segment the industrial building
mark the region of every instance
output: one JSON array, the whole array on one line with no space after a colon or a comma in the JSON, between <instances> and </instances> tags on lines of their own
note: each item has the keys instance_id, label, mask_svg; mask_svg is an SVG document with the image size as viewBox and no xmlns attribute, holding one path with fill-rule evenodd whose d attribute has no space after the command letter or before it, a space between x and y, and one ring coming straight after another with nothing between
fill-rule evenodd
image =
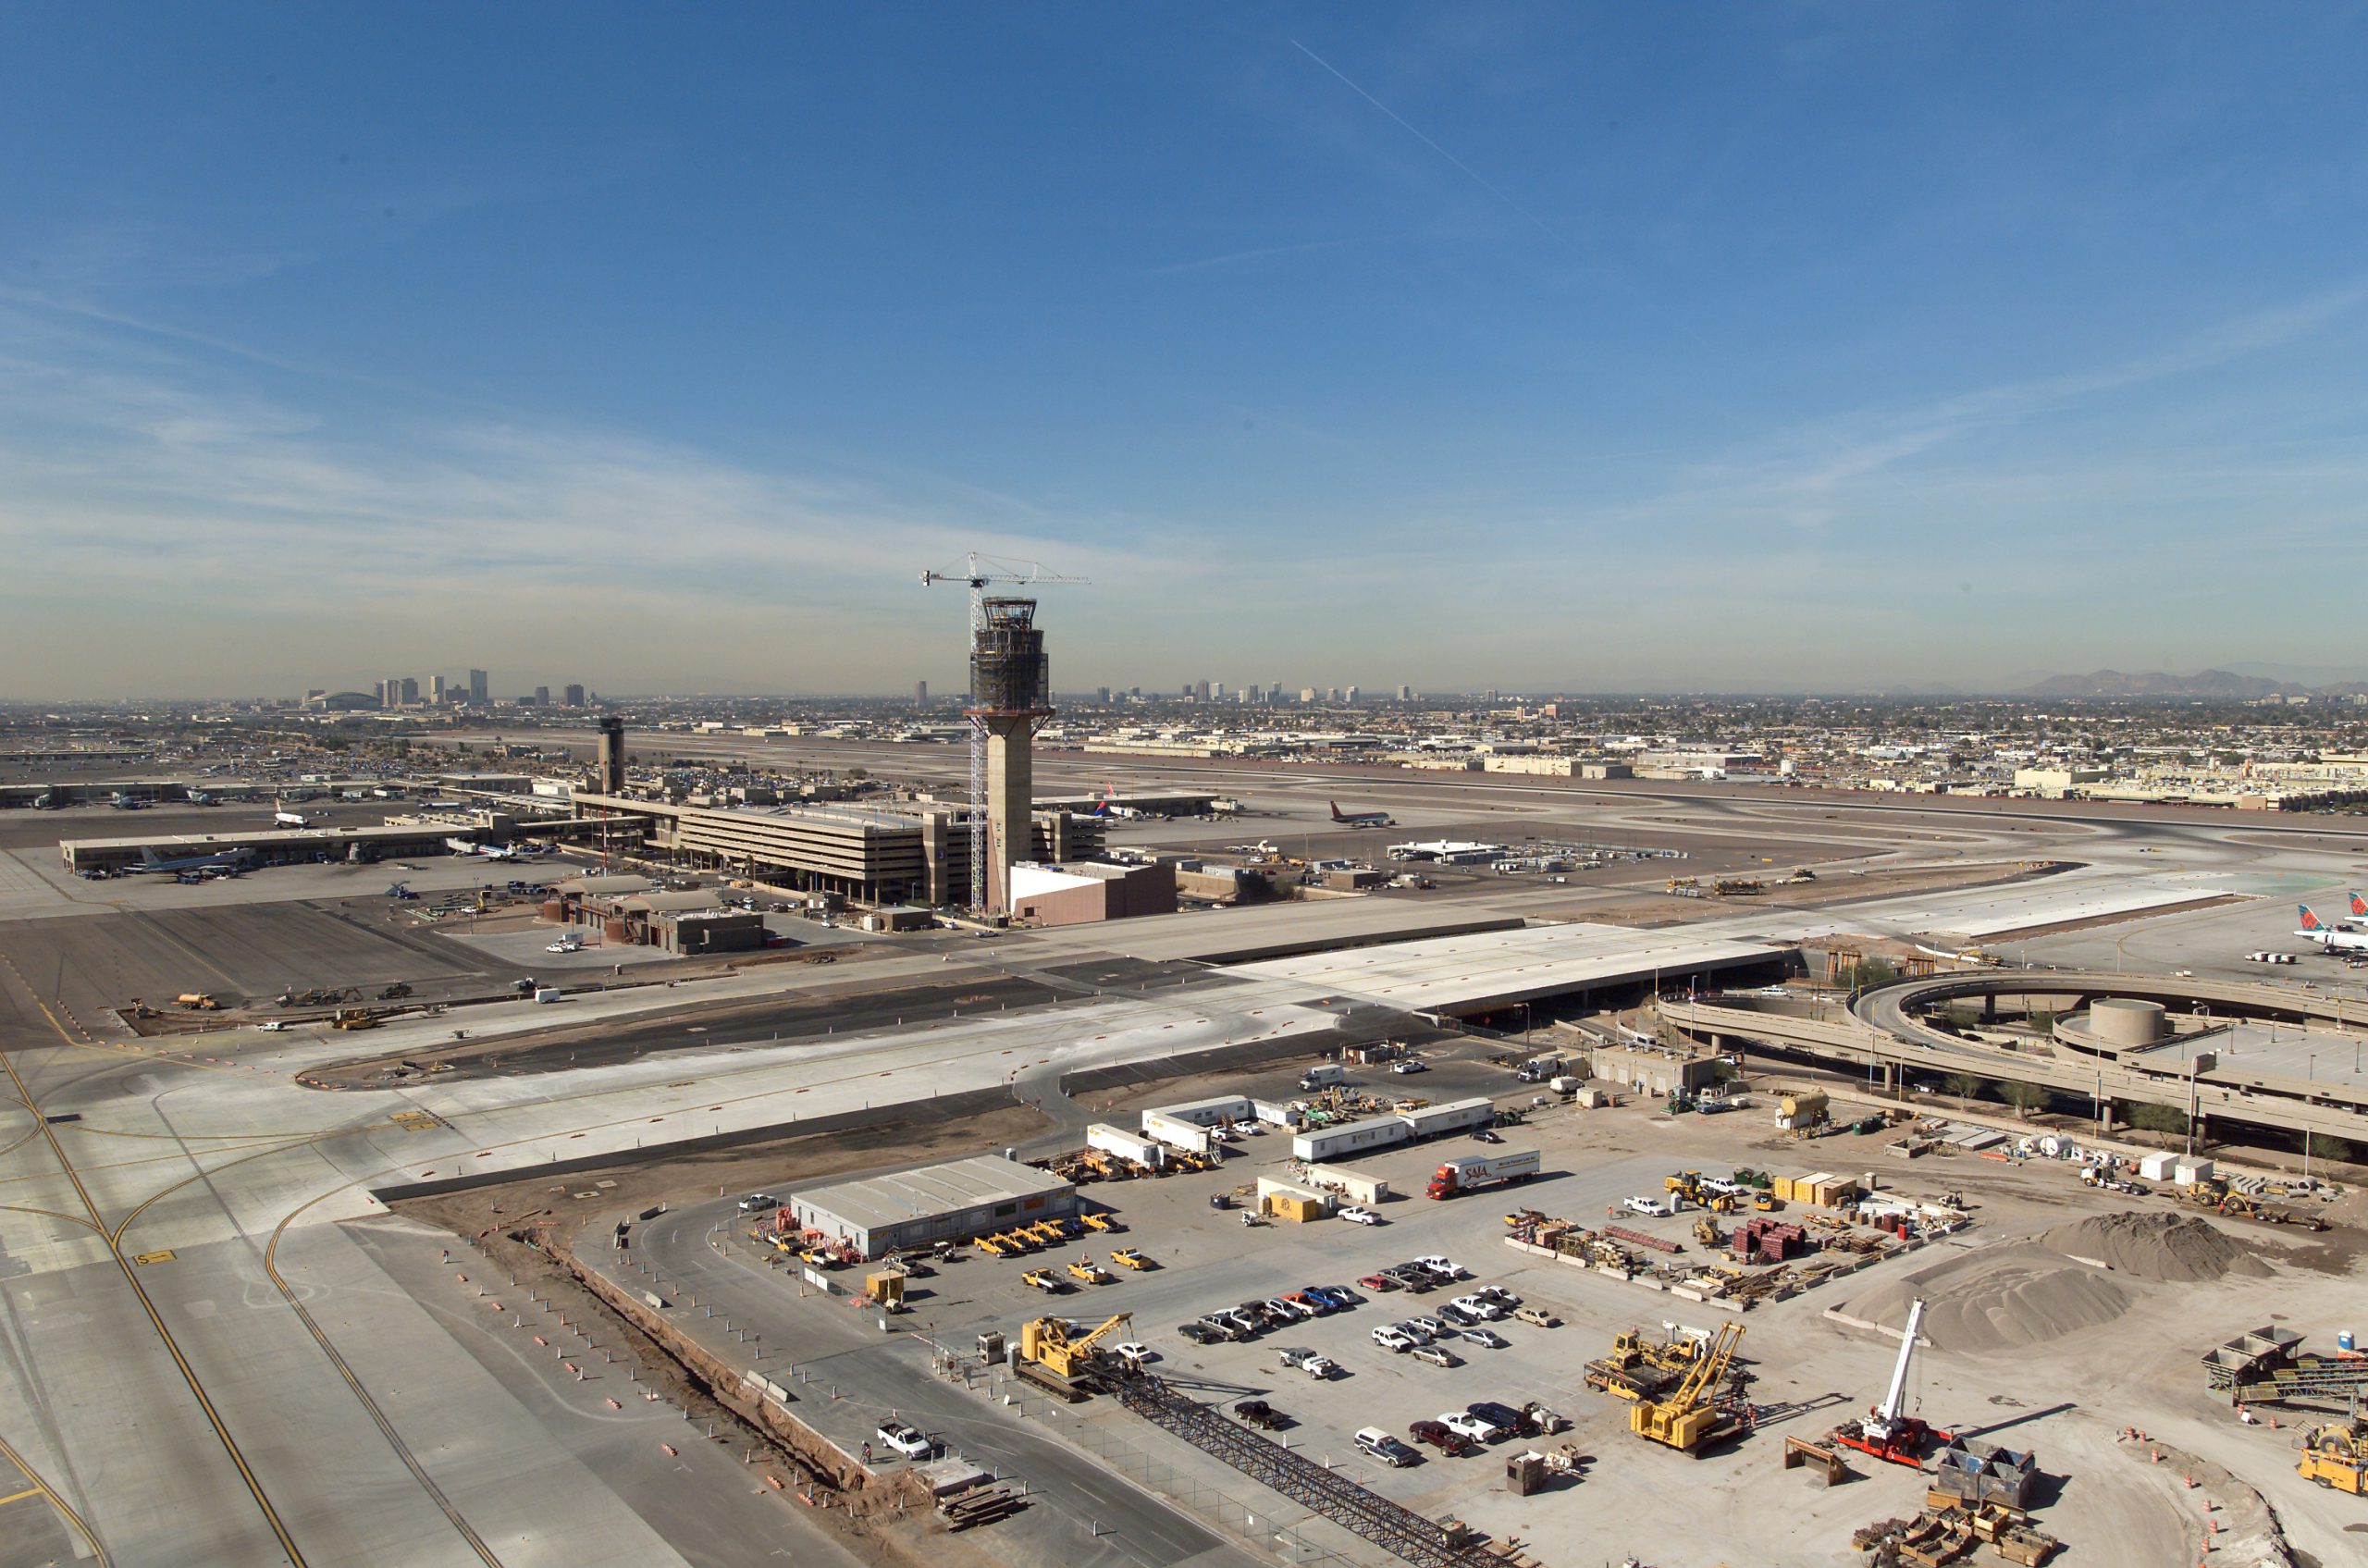
<instances>
[{"instance_id":1,"label":"industrial building","mask_svg":"<svg viewBox=\"0 0 2368 1568\"><path fill-rule=\"evenodd\" d=\"M1493 1125L1496 1115L1493 1103L1483 1096L1362 1120L1310 1129L1293 1137L1293 1158L1312 1164L1360 1154L1370 1151Z\"/></svg>"},{"instance_id":2,"label":"industrial building","mask_svg":"<svg viewBox=\"0 0 2368 1568\"><path fill-rule=\"evenodd\" d=\"M1590 1053L1590 1068L1593 1078L1619 1084L1640 1095L1665 1096L1673 1093L1696 1094L1719 1083L1722 1058L1716 1055L1659 1045L1605 1043L1595 1046Z\"/></svg>"},{"instance_id":3,"label":"industrial building","mask_svg":"<svg viewBox=\"0 0 2368 1568\"><path fill-rule=\"evenodd\" d=\"M1000 1156L984 1155L793 1193L789 1202L793 1220L803 1228L848 1244L869 1261L898 1249L924 1246L991 1233L1018 1224L1072 1216L1078 1204L1073 1183L1030 1166Z\"/></svg>"},{"instance_id":4,"label":"industrial building","mask_svg":"<svg viewBox=\"0 0 2368 1568\"><path fill-rule=\"evenodd\" d=\"M1013 919L1044 926L1089 923L1145 915L1172 914L1178 911L1178 879L1173 864L1163 863L1126 866L1103 861L1065 865L1016 864L1009 870Z\"/></svg>"}]
</instances>

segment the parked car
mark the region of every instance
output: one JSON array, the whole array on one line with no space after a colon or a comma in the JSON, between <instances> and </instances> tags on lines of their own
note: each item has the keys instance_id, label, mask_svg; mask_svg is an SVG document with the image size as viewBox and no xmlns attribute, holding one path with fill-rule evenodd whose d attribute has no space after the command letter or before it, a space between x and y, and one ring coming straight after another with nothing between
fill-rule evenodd
<instances>
[{"instance_id":1,"label":"parked car","mask_svg":"<svg viewBox=\"0 0 2368 1568\"><path fill-rule=\"evenodd\" d=\"M1475 1443L1498 1442L1511 1434L1511 1428L1490 1421L1469 1411L1441 1413L1437 1419L1447 1429Z\"/></svg>"},{"instance_id":2,"label":"parked car","mask_svg":"<svg viewBox=\"0 0 2368 1568\"><path fill-rule=\"evenodd\" d=\"M1509 1342L1493 1331L1485 1327L1471 1327L1462 1331L1459 1338L1464 1342L1490 1349L1505 1348Z\"/></svg>"},{"instance_id":3,"label":"parked car","mask_svg":"<svg viewBox=\"0 0 2368 1568\"><path fill-rule=\"evenodd\" d=\"M1343 1310L1353 1304L1353 1300L1338 1287L1309 1286L1301 1292L1316 1303L1320 1309L1327 1312Z\"/></svg>"},{"instance_id":4,"label":"parked car","mask_svg":"<svg viewBox=\"0 0 2368 1568\"><path fill-rule=\"evenodd\" d=\"M1199 1345L1219 1342L1223 1337L1207 1324L1196 1320L1180 1326L1178 1330L1180 1335L1192 1343Z\"/></svg>"},{"instance_id":5,"label":"parked car","mask_svg":"<svg viewBox=\"0 0 2368 1568\"><path fill-rule=\"evenodd\" d=\"M1318 1315L1313 1304L1278 1296L1265 1300L1262 1304L1267 1313L1277 1322L1289 1323L1314 1317Z\"/></svg>"},{"instance_id":6,"label":"parked car","mask_svg":"<svg viewBox=\"0 0 2368 1568\"><path fill-rule=\"evenodd\" d=\"M1510 1312L1522 1304L1523 1298L1502 1286L1487 1285L1476 1290L1472 1293Z\"/></svg>"},{"instance_id":7,"label":"parked car","mask_svg":"<svg viewBox=\"0 0 2368 1568\"><path fill-rule=\"evenodd\" d=\"M1418 1341L1396 1326L1384 1326L1371 1330L1370 1338L1375 1345L1396 1353L1403 1353L1413 1349Z\"/></svg>"},{"instance_id":8,"label":"parked car","mask_svg":"<svg viewBox=\"0 0 2368 1568\"><path fill-rule=\"evenodd\" d=\"M1391 1276L1381 1274L1371 1274L1358 1278L1357 1283L1363 1289L1376 1292L1384 1292L1403 1289L1402 1282Z\"/></svg>"},{"instance_id":9,"label":"parked car","mask_svg":"<svg viewBox=\"0 0 2368 1568\"><path fill-rule=\"evenodd\" d=\"M1431 1343L1432 1334L1418 1322L1411 1319L1402 1321L1395 1325L1396 1329L1418 1344Z\"/></svg>"},{"instance_id":10,"label":"parked car","mask_svg":"<svg viewBox=\"0 0 2368 1568\"><path fill-rule=\"evenodd\" d=\"M917 1460L929 1458L935 1451L935 1443L918 1429L904 1422L891 1422L879 1426L875 1435L877 1441L905 1458Z\"/></svg>"},{"instance_id":11,"label":"parked car","mask_svg":"<svg viewBox=\"0 0 2368 1568\"><path fill-rule=\"evenodd\" d=\"M1391 1064L1390 1069L1394 1074L1408 1075L1427 1071L1427 1064L1418 1058L1410 1057L1401 1059Z\"/></svg>"},{"instance_id":12,"label":"parked car","mask_svg":"<svg viewBox=\"0 0 2368 1568\"><path fill-rule=\"evenodd\" d=\"M1444 1368L1453 1367L1462 1364L1461 1359L1442 1345L1437 1344L1423 1344L1409 1352L1413 1358Z\"/></svg>"},{"instance_id":13,"label":"parked car","mask_svg":"<svg viewBox=\"0 0 2368 1568\"><path fill-rule=\"evenodd\" d=\"M1112 1347L1112 1353L1132 1370L1140 1371L1146 1363L1156 1358L1157 1352L1145 1343L1126 1340Z\"/></svg>"},{"instance_id":14,"label":"parked car","mask_svg":"<svg viewBox=\"0 0 2368 1568\"><path fill-rule=\"evenodd\" d=\"M1317 1288L1303 1287L1299 1290L1289 1293L1284 1298L1287 1303L1303 1307L1319 1315L1329 1314L1334 1308L1332 1303L1326 1300Z\"/></svg>"},{"instance_id":15,"label":"parked car","mask_svg":"<svg viewBox=\"0 0 2368 1568\"><path fill-rule=\"evenodd\" d=\"M1466 1271L1449 1258L1436 1254L1420 1257L1412 1260L1416 1266L1427 1270L1437 1277L1449 1280L1458 1280L1466 1277Z\"/></svg>"},{"instance_id":16,"label":"parked car","mask_svg":"<svg viewBox=\"0 0 2368 1568\"><path fill-rule=\"evenodd\" d=\"M1233 1405L1233 1414L1246 1423L1267 1430L1276 1429L1288 1424L1289 1418L1262 1399L1247 1399Z\"/></svg>"},{"instance_id":17,"label":"parked car","mask_svg":"<svg viewBox=\"0 0 2368 1568\"><path fill-rule=\"evenodd\" d=\"M1481 1320L1452 1303L1437 1307L1434 1313L1440 1320L1452 1327L1459 1329L1471 1327Z\"/></svg>"},{"instance_id":18,"label":"parked car","mask_svg":"<svg viewBox=\"0 0 2368 1568\"><path fill-rule=\"evenodd\" d=\"M1419 1315L1407 1320L1412 1326L1422 1330L1426 1338L1437 1339L1446 1332L1446 1325L1435 1316L1427 1315Z\"/></svg>"},{"instance_id":19,"label":"parked car","mask_svg":"<svg viewBox=\"0 0 2368 1568\"><path fill-rule=\"evenodd\" d=\"M1560 1327L1562 1320L1551 1312L1535 1305L1524 1305L1514 1309L1513 1316L1520 1321L1537 1327L1549 1328Z\"/></svg>"},{"instance_id":20,"label":"parked car","mask_svg":"<svg viewBox=\"0 0 2368 1568\"><path fill-rule=\"evenodd\" d=\"M1384 1222L1381 1216L1370 1210L1359 1205L1350 1205L1338 1211L1336 1217L1352 1223L1367 1226L1379 1226Z\"/></svg>"},{"instance_id":21,"label":"parked car","mask_svg":"<svg viewBox=\"0 0 2368 1568\"><path fill-rule=\"evenodd\" d=\"M1229 1341L1246 1337L1246 1332L1229 1314L1210 1314L1200 1320L1201 1327L1214 1339L1220 1341Z\"/></svg>"},{"instance_id":22,"label":"parked car","mask_svg":"<svg viewBox=\"0 0 2368 1568\"><path fill-rule=\"evenodd\" d=\"M753 1193L740 1199L737 1204L738 1212L748 1214L767 1212L779 1208L781 1204L778 1199L765 1193Z\"/></svg>"},{"instance_id":23,"label":"parked car","mask_svg":"<svg viewBox=\"0 0 2368 1568\"><path fill-rule=\"evenodd\" d=\"M1400 1265L1382 1269L1382 1274L1398 1281L1402 1288L1418 1294L1435 1288L1435 1278L1426 1271L1409 1265Z\"/></svg>"},{"instance_id":24,"label":"parked car","mask_svg":"<svg viewBox=\"0 0 2368 1568\"><path fill-rule=\"evenodd\" d=\"M1455 1299L1452 1303L1456 1308L1480 1321L1494 1321L1505 1316L1504 1310L1492 1301L1474 1292Z\"/></svg>"},{"instance_id":25,"label":"parked car","mask_svg":"<svg viewBox=\"0 0 2368 1568\"><path fill-rule=\"evenodd\" d=\"M1664 1216L1676 1213L1673 1200L1633 1195L1622 1200L1622 1206L1631 1213L1649 1216Z\"/></svg>"},{"instance_id":26,"label":"parked car","mask_svg":"<svg viewBox=\"0 0 2368 1568\"><path fill-rule=\"evenodd\" d=\"M1421 1455L1404 1441L1380 1428L1369 1426L1360 1429L1352 1435L1352 1440L1361 1451L1378 1462L1395 1467L1407 1467L1420 1463Z\"/></svg>"},{"instance_id":27,"label":"parked car","mask_svg":"<svg viewBox=\"0 0 2368 1568\"><path fill-rule=\"evenodd\" d=\"M1470 1135L1474 1140L1488 1143L1499 1143L1503 1142L1499 1134L1489 1129L1482 1128L1473 1130Z\"/></svg>"},{"instance_id":28,"label":"parked car","mask_svg":"<svg viewBox=\"0 0 2368 1568\"><path fill-rule=\"evenodd\" d=\"M1473 1451L1476 1446L1473 1440L1437 1420L1419 1420L1410 1425L1409 1433L1415 1441L1433 1447L1450 1456L1460 1456Z\"/></svg>"}]
</instances>

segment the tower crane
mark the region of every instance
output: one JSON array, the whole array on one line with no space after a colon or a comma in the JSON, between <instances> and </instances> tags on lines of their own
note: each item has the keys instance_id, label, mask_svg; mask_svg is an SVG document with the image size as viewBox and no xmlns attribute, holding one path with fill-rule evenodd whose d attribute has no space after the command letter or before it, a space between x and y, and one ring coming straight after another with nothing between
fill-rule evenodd
<instances>
[{"instance_id":1,"label":"tower crane","mask_svg":"<svg viewBox=\"0 0 2368 1568\"><path fill-rule=\"evenodd\" d=\"M969 630L973 648L986 623L985 592L988 585L1084 584L1089 579L1055 573L1037 562L996 558L971 551L957 562L942 569L926 569L919 575L922 585L960 582L969 588ZM974 673L970 686L971 711L965 712L969 730L968 764L970 809L970 907L984 913L987 904L987 858L984 849L987 796L986 729L975 714L980 699Z\"/></svg>"},{"instance_id":2,"label":"tower crane","mask_svg":"<svg viewBox=\"0 0 2368 1568\"><path fill-rule=\"evenodd\" d=\"M1858 1421L1844 1425L1832 1435L1837 1442L1889 1463L1918 1467L1930 1444L1936 1439L1944 1442L1953 1440L1951 1434L1934 1429L1920 1418L1905 1413L1906 1380L1920 1322L1928 1303L1919 1297L1913 1302L1893 1377L1882 1403Z\"/></svg>"}]
</instances>

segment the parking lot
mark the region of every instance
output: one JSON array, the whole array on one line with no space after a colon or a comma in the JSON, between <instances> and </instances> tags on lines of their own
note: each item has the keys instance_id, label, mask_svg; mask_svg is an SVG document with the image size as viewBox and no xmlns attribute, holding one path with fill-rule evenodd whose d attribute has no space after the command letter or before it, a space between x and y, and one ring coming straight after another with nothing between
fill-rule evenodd
<instances>
[{"instance_id":1,"label":"parking lot","mask_svg":"<svg viewBox=\"0 0 2368 1568\"><path fill-rule=\"evenodd\" d=\"M1502 1151L1539 1148L1545 1174L1523 1186L1433 1202L1420 1189L1439 1160L1486 1147L1461 1136L1356 1160L1395 1191L1370 1228L1337 1220L1252 1226L1209 1202L1289 1167L1289 1135L1277 1130L1242 1137L1218 1172L1087 1185L1083 1196L1123 1226L1005 1262L973 1253L915 1282L911 1311L882 1332L875 1316L807 1288L739 1234L746 1226L727 1197L669 1218L682 1243L641 1254L671 1278L704 1254L696 1294L832 1395L800 1411L853 1450L892 1410L978 1460L1015 1419L1052 1428L1086 1454L1157 1476L1170 1496L1254 1495L1276 1519L1318 1537L1329 1528L1104 1398L1069 1408L1004 1378L1011 1407L927 1377L929 1344L967 1353L983 1329L1016 1338L1028 1318L1058 1315L1088 1331L1121 1312L1131 1320L1105 1340L1147 1346L1146 1369L1223 1410L1261 1400L1280 1417L1270 1436L1411 1508L1523 1541L1682 1564L1756 1560L1762 1512L1812 1562L1868 1519L1915 1512L1922 1477L1903 1466L1859 1465L1859 1480L1827 1491L1777 1464L1784 1437L1817 1438L1881 1396L1896 1342L1826 1315L1852 1297L1942 1257L1976 1253L2131 1201L2081 1188L2066 1167L1971 1160L1883 1161L1875 1134L1790 1144L1758 1113L1671 1119L1651 1104L1611 1110L1548 1109L1503 1132ZM1720 1310L1506 1247L1504 1215L1527 1206L1592 1225L1681 1167L1718 1174L1741 1164L1800 1169L1805 1166L1876 1174L1887 1190L1923 1199L1961 1191L1976 1207L1973 1230L1736 1318ZM2152 1315L2167 1398L2188 1401L2197 1342L2258 1308L2259 1296L2227 1281L2143 1294L2124 1324L2075 1332L2008 1358L1926 1351L1916 1360L1915 1393L1936 1418L2041 1448L2044 1466L2070 1474L2083 1508L2046 1510L2037 1521L2074 1548L2133 1543L2176 1554L2179 1537L2145 1475L2120 1467L2112 1435L2133 1411L2164 1420L2118 1382L2110 1348ZM1630 1404L1585 1388L1584 1365L1631 1327L1650 1336L1743 1324L1740 1355L1761 1428L1693 1456L1639 1440L1627 1430ZM1396 1435L1484 1401L1548 1407L1573 1426L1533 1441L1516 1436L1457 1457L1419 1444L1420 1463L1393 1468L1359 1451L1352 1435L1369 1426ZM1437 1366L1375 1343L1372 1333L1491 1284L1562 1320L1550 1328L1509 1317L1489 1323L1500 1347L1449 1340L1456 1364ZM1314 1287L1348 1287L1353 1304L1234 1342L1193 1344L1180 1329L1204 1315ZM1415 1081L1445 1100L1493 1082L1499 1105L1528 1104L1530 1090L1481 1061L1476 1044ZM1047 1296L1022 1278L1133 1247L1155 1266ZM1506 1488L1508 1456L1568 1444L1583 1460L1579 1475L1523 1498ZM1379 1269L1429 1254L1450 1258L1469 1278L1421 1294L1359 1284ZM2304 1269L2283 1286L2298 1317L2337 1310L2341 1278ZM1714 1488L1721 1504L1676 1551L1665 1528L1671 1499ZM1621 1211L1619 1223L1682 1243L1693 1257L1692 1214L1653 1220ZM1284 1364L1284 1349L1313 1351L1334 1364L1321 1379ZM1583 1521L1610 1517L1634 1523L1631 1539L1601 1539ZM1240 1088L1273 1093L1272 1074L1244 1077ZM1357 1076L1397 1089L1408 1081L1358 1069ZM1147 1105L1185 1097L1174 1089L1141 1095Z\"/></svg>"}]
</instances>

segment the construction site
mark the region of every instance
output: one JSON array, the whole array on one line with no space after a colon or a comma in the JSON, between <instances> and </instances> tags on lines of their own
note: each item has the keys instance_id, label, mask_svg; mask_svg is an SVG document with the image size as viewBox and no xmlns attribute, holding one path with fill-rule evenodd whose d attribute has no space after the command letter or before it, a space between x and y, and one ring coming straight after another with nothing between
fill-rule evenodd
<instances>
[{"instance_id":1,"label":"construction site","mask_svg":"<svg viewBox=\"0 0 2368 1568\"><path fill-rule=\"evenodd\" d=\"M70 1560L180 1564L194 1531L219 1562L1037 1563L1711 1568L1781 1563L2312 1564L2346 1561L2368 1528L2361 1457L2362 983L2340 964L2292 980L2247 966L2288 921L2288 892L2347 875L2368 838L2328 829L1993 818L1976 809L1416 781L1392 800L1440 846L1501 843L1514 815L1543 843L1627 846L1565 873L1432 868L1433 888L1326 886L1311 841L1302 898L1141 908L1092 856L1177 868L1239 826L1079 815L1108 767L1032 751L1051 705L1045 620L1018 590L1053 578L978 559L942 574L970 591L970 754L919 812L683 806L628 795L619 726L542 865L508 877L462 851L414 865L315 859L247 875L83 877L60 869L58 824L0 824L0 1060L6 1064L0 1434L25 1480L0 1533L0 1568ZM1236 809L1353 842L1320 774L1230 782ZM1180 799L1194 781L1148 765L1134 798Z\"/></svg>"}]
</instances>

